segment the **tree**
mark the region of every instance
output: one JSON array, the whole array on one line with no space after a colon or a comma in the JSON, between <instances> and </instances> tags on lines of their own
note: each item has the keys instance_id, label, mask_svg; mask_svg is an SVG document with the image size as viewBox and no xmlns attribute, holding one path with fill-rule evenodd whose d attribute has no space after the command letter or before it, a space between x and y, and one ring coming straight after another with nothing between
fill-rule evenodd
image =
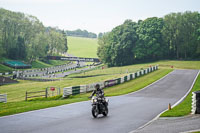
<instances>
[{"instance_id":1,"label":"tree","mask_svg":"<svg viewBox=\"0 0 200 133\"><path fill-rule=\"evenodd\" d=\"M187 12L189 11L182 13L173 13L169 14L164 17L164 27L162 31L162 34L164 42L168 45L169 53L168 55L170 56L171 54L171 58L182 59L182 58L186 59L190 58L194 58L198 55L197 54L196 50L198 46L198 30L200 19L199 15L200 16L198 12Z\"/></svg>"},{"instance_id":2,"label":"tree","mask_svg":"<svg viewBox=\"0 0 200 133\"><path fill-rule=\"evenodd\" d=\"M72 31L67 30L66 32L68 36L82 37L93 38L97 38L97 35L95 33L89 32L86 30L76 29L78 30Z\"/></svg>"},{"instance_id":3,"label":"tree","mask_svg":"<svg viewBox=\"0 0 200 133\"><path fill-rule=\"evenodd\" d=\"M163 27L163 20L162 18L152 17L154 18L149 18L141 22L140 20L140 23L137 29L138 40L137 41L136 48L134 49L135 53L135 58L138 60L153 60L162 59L164 56L166 46L164 45L162 40L161 31Z\"/></svg>"},{"instance_id":4,"label":"tree","mask_svg":"<svg viewBox=\"0 0 200 133\"><path fill-rule=\"evenodd\" d=\"M99 37L99 42L98 55L102 61L103 60L109 66L120 66L125 65L132 64L134 60L134 55L133 48L135 47L135 43L137 39L136 30L137 26L138 25L130 20L126 20L123 25L118 26L112 30L113 31L100 38Z\"/></svg>"},{"instance_id":5,"label":"tree","mask_svg":"<svg viewBox=\"0 0 200 133\"><path fill-rule=\"evenodd\" d=\"M56 28L47 27L49 28L44 27L42 23L35 17L30 15L24 15L23 13L19 13L13 12L0 8L0 55L12 59L19 59L26 60L31 62L36 59L46 56L48 54L52 55L53 54L60 54L61 52L65 52L68 50L67 43L67 36L61 32L62 31Z\"/></svg>"}]
</instances>

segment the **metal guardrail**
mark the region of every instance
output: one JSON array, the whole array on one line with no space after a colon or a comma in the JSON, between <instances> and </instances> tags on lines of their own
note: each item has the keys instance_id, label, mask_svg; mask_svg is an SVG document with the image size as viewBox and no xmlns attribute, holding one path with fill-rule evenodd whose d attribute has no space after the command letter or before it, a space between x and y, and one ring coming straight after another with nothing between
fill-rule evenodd
<instances>
[{"instance_id":1,"label":"metal guardrail","mask_svg":"<svg viewBox=\"0 0 200 133\"><path fill-rule=\"evenodd\" d=\"M3 102L7 103L7 94L0 94L0 102Z\"/></svg>"},{"instance_id":2,"label":"metal guardrail","mask_svg":"<svg viewBox=\"0 0 200 133\"><path fill-rule=\"evenodd\" d=\"M76 95L81 93L85 93L91 91L93 91L95 89L95 85L98 84L100 85L100 88L108 87L116 85L121 84L128 81L139 77L143 75L145 75L156 70L158 70L158 66L151 66L148 68L143 70L143 69L134 73L131 73L127 75L120 78L104 81L96 83L85 85L76 86L68 87L63 88L63 96L64 98L69 96L70 95Z\"/></svg>"}]
</instances>

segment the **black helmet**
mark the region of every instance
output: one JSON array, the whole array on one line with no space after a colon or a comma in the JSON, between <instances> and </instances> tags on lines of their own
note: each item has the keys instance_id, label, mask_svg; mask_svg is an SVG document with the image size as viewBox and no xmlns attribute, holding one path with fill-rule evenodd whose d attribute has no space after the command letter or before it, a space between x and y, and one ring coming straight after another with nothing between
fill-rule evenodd
<instances>
[{"instance_id":1,"label":"black helmet","mask_svg":"<svg viewBox=\"0 0 200 133\"><path fill-rule=\"evenodd\" d=\"M100 85L98 84L96 84L95 87L96 89L100 89Z\"/></svg>"}]
</instances>

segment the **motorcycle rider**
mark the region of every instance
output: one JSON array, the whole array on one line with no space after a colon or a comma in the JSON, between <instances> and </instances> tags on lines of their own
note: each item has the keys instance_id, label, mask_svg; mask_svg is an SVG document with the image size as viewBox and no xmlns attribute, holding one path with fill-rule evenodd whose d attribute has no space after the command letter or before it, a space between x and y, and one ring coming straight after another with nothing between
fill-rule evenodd
<instances>
[{"instance_id":1,"label":"motorcycle rider","mask_svg":"<svg viewBox=\"0 0 200 133\"><path fill-rule=\"evenodd\" d=\"M92 114L95 119L98 115L99 114L104 114L102 115L107 116L108 112L108 103L104 96L104 93L102 89L101 89L99 84L96 84L95 86L95 90L94 90L89 98L92 98L96 93L96 100L97 98L96 102L92 102L92 106L93 106L92 110Z\"/></svg>"},{"instance_id":2,"label":"motorcycle rider","mask_svg":"<svg viewBox=\"0 0 200 133\"><path fill-rule=\"evenodd\" d=\"M97 97L104 98L104 93L102 89L100 89L100 85L98 84L96 84L95 87L95 89L89 98L91 98L96 94Z\"/></svg>"}]
</instances>

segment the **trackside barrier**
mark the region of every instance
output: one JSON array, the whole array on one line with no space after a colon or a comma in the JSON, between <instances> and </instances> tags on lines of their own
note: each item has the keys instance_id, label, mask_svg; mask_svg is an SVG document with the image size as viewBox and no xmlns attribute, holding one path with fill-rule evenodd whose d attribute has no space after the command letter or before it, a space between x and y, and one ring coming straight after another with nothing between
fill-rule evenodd
<instances>
[{"instance_id":1,"label":"trackside barrier","mask_svg":"<svg viewBox=\"0 0 200 133\"><path fill-rule=\"evenodd\" d=\"M0 102L3 102L7 103L7 94L0 94Z\"/></svg>"},{"instance_id":2,"label":"trackside barrier","mask_svg":"<svg viewBox=\"0 0 200 133\"><path fill-rule=\"evenodd\" d=\"M86 85L75 86L71 87L67 87L63 88L63 97L68 97L70 95L77 95L77 94L89 92L95 90L95 85L98 84L100 85L100 88L110 87L116 85L121 84L130 80L132 80L136 78L149 73L154 71L158 69L158 66L152 66L148 68L143 70L137 71L136 73L132 73L120 78L109 80L108 80L101 82L94 83Z\"/></svg>"},{"instance_id":3,"label":"trackside barrier","mask_svg":"<svg viewBox=\"0 0 200 133\"><path fill-rule=\"evenodd\" d=\"M194 114L200 114L200 91L195 91L197 92L192 92L192 108L191 113Z\"/></svg>"},{"instance_id":4,"label":"trackside barrier","mask_svg":"<svg viewBox=\"0 0 200 133\"><path fill-rule=\"evenodd\" d=\"M80 86L73 86L72 89L72 95L75 95L80 94Z\"/></svg>"}]
</instances>

